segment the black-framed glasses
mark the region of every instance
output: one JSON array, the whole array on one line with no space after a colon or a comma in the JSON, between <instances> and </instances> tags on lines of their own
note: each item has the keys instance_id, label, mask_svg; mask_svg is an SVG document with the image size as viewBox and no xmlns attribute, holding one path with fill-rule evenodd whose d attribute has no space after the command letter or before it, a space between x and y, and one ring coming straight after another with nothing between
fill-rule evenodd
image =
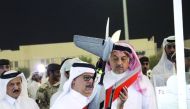
<instances>
[{"instance_id":1,"label":"black-framed glasses","mask_svg":"<svg viewBox=\"0 0 190 109\"><path fill-rule=\"evenodd\" d=\"M93 79L94 81L94 76L84 75L83 76L83 80L86 81L90 81L90 79Z\"/></svg>"}]
</instances>

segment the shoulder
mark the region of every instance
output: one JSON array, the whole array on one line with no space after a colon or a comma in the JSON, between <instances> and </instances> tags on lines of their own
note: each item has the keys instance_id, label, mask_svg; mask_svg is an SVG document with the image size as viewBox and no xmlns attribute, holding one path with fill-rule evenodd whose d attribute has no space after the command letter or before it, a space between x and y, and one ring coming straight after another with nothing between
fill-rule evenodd
<instances>
[{"instance_id":1,"label":"shoulder","mask_svg":"<svg viewBox=\"0 0 190 109\"><path fill-rule=\"evenodd\" d=\"M34 99L27 97L22 97L18 99L20 100L28 105L36 105L36 103Z\"/></svg>"},{"instance_id":2,"label":"shoulder","mask_svg":"<svg viewBox=\"0 0 190 109\"><path fill-rule=\"evenodd\" d=\"M47 88L49 85L49 83L47 82L43 84L39 87L42 88Z\"/></svg>"},{"instance_id":3,"label":"shoulder","mask_svg":"<svg viewBox=\"0 0 190 109\"><path fill-rule=\"evenodd\" d=\"M48 83L45 83L41 85L38 90L39 92L43 92L49 87Z\"/></svg>"},{"instance_id":4,"label":"shoulder","mask_svg":"<svg viewBox=\"0 0 190 109\"><path fill-rule=\"evenodd\" d=\"M27 97L29 98L25 98L25 101L32 103L36 104L34 103L36 103L34 99Z\"/></svg>"},{"instance_id":5,"label":"shoulder","mask_svg":"<svg viewBox=\"0 0 190 109\"><path fill-rule=\"evenodd\" d=\"M38 109L39 109L39 107L35 100L31 98L27 98L25 101L27 102L27 106L32 106L29 108Z\"/></svg>"},{"instance_id":6,"label":"shoulder","mask_svg":"<svg viewBox=\"0 0 190 109\"><path fill-rule=\"evenodd\" d=\"M5 100L4 99L0 99L0 106L5 103Z\"/></svg>"},{"instance_id":7,"label":"shoulder","mask_svg":"<svg viewBox=\"0 0 190 109\"><path fill-rule=\"evenodd\" d=\"M5 100L0 100L0 109L6 109L9 104L4 101Z\"/></svg>"},{"instance_id":8,"label":"shoulder","mask_svg":"<svg viewBox=\"0 0 190 109\"><path fill-rule=\"evenodd\" d=\"M152 84L150 80L147 76L143 75L142 74L142 79L143 83L147 85L151 85Z\"/></svg>"},{"instance_id":9,"label":"shoulder","mask_svg":"<svg viewBox=\"0 0 190 109\"><path fill-rule=\"evenodd\" d=\"M70 104L74 104L70 102L70 100L65 96L63 97L62 97L58 100L55 101L50 109L62 109L62 107L67 108L68 108L68 109L72 107L72 105Z\"/></svg>"},{"instance_id":10,"label":"shoulder","mask_svg":"<svg viewBox=\"0 0 190 109\"><path fill-rule=\"evenodd\" d=\"M154 74L160 73L159 72L160 69L161 71L161 67L159 67L159 65L157 65L153 67L152 72Z\"/></svg>"},{"instance_id":11,"label":"shoulder","mask_svg":"<svg viewBox=\"0 0 190 109\"><path fill-rule=\"evenodd\" d=\"M147 76L143 75L142 76L143 81L148 82L150 82L149 78Z\"/></svg>"},{"instance_id":12,"label":"shoulder","mask_svg":"<svg viewBox=\"0 0 190 109\"><path fill-rule=\"evenodd\" d=\"M154 88L152 83L151 82L148 78L148 77L144 75L142 76L142 80L143 84L142 82L143 86L145 86L146 90L149 91L153 91L154 93Z\"/></svg>"},{"instance_id":13,"label":"shoulder","mask_svg":"<svg viewBox=\"0 0 190 109\"><path fill-rule=\"evenodd\" d=\"M54 102L59 96L62 92L60 91L58 91L54 93L51 98L50 101Z\"/></svg>"}]
</instances>

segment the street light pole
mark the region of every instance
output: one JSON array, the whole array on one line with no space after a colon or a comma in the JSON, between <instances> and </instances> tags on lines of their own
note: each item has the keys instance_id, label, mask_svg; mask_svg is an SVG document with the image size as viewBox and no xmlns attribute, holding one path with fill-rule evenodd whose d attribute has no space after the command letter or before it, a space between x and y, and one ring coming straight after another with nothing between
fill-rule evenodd
<instances>
[{"instance_id":1,"label":"street light pole","mask_svg":"<svg viewBox=\"0 0 190 109\"><path fill-rule=\"evenodd\" d=\"M129 41L129 35L128 26L128 22L127 9L127 0L123 0L123 10L124 22L124 26L125 40L128 41Z\"/></svg>"}]
</instances>

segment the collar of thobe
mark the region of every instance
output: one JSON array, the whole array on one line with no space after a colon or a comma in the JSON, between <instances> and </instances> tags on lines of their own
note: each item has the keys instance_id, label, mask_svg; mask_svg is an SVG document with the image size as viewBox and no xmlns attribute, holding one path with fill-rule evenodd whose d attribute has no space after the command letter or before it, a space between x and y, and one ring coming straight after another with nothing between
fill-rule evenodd
<instances>
[{"instance_id":1,"label":"collar of thobe","mask_svg":"<svg viewBox=\"0 0 190 109\"><path fill-rule=\"evenodd\" d=\"M125 74L126 76L126 72L120 74L114 73L116 72L111 71L111 75L117 79L117 81L124 77Z\"/></svg>"},{"instance_id":2,"label":"collar of thobe","mask_svg":"<svg viewBox=\"0 0 190 109\"><path fill-rule=\"evenodd\" d=\"M126 75L126 72L119 74L116 73L111 70L111 71L105 74L106 78L104 80L104 86L106 89L113 85L114 84L121 79Z\"/></svg>"},{"instance_id":3,"label":"collar of thobe","mask_svg":"<svg viewBox=\"0 0 190 109\"><path fill-rule=\"evenodd\" d=\"M166 65L166 69L167 68L171 70L174 66L175 68L174 64L175 63L173 63L167 59Z\"/></svg>"},{"instance_id":4,"label":"collar of thobe","mask_svg":"<svg viewBox=\"0 0 190 109\"><path fill-rule=\"evenodd\" d=\"M70 93L72 94L74 98L79 99L80 99L81 102L88 103L89 101L89 97L87 97L72 89L71 89Z\"/></svg>"},{"instance_id":5,"label":"collar of thobe","mask_svg":"<svg viewBox=\"0 0 190 109\"><path fill-rule=\"evenodd\" d=\"M5 99L12 105L14 105L17 100L18 99L13 98L8 95L6 95Z\"/></svg>"}]
</instances>

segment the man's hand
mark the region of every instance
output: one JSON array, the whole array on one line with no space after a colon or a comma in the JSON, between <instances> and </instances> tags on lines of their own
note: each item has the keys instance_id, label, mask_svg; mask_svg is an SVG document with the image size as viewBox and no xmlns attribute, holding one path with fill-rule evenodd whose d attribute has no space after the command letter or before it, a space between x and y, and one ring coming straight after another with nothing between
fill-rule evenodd
<instances>
[{"instance_id":1,"label":"man's hand","mask_svg":"<svg viewBox=\"0 0 190 109\"><path fill-rule=\"evenodd\" d=\"M128 91L126 86L124 87L123 88L120 93L119 97L120 101L118 105L118 109L123 109L123 106L125 102L128 98Z\"/></svg>"}]
</instances>

